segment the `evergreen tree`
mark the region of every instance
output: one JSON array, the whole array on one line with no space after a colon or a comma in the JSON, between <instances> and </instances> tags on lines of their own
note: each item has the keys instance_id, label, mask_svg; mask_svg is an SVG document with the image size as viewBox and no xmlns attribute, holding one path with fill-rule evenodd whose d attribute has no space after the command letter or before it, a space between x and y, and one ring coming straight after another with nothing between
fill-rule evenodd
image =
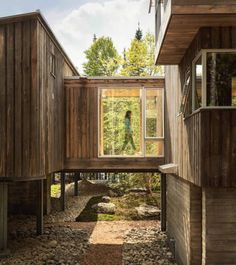
<instances>
[{"instance_id":1,"label":"evergreen tree","mask_svg":"<svg viewBox=\"0 0 236 265\"><path fill-rule=\"evenodd\" d=\"M91 76L114 76L116 73L119 67L119 62L120 58L116 49L115 48L111 38L107 37L100 37L95 40L90 47L85 51L87 62L83 64L84 72L86 75Z\"/></svg>"},{"instance_id":2,"label":"evergreen tree","mask_svg":"<svg viewBox=\"0 0 236 265\"><path fill-rule=\"evenodd\" d=\"M93 42L96 42L97 38L96 34L94 34L93 37Z\"/></svg>"},{"instance_id":3,"label":"evergreen tree","mask_svg":"<svg viewBox=\"0 0 236 265\"><path fill-rule=\"evenodd\" d=\"M154 76L159 74L163 74L163 70L161 66L156 66L155 63L155 46L154 35L150 33L147 33L144 37L143 39L138 40L136 36L133 40L132 40L130 48L125 52L124 56L125 60L123 60L122 67L120 74L123 76ZM136 34L137 36L137 31Z\"/></svg>"},{"instance_id":4,"label":"evergreen tree","mask_svg":"<svg viewBox=\"0 0 236 265\"><path fill-rule=\"evenodd\" d=\"M141 41L143 36L142 30L140 28L140 24L138 24L138 29L136 30L135 39L139 41Z\"/></svg>"},{"instance_id":5,"label":"evergreen tree","mask_svg":"<svg viewBox=\"0 0 236 265\"><path fill-rule=\"evenodd\" d=\"M146 75L145 73L146 61L145 59L147 55L147 49L143 41L139 41L136 38L132 40L130 48L126 51L125 55L126 61L123 62L123 65L121 71L121 75L126 76L142 76Z\"/></svg>"}]
</instances>

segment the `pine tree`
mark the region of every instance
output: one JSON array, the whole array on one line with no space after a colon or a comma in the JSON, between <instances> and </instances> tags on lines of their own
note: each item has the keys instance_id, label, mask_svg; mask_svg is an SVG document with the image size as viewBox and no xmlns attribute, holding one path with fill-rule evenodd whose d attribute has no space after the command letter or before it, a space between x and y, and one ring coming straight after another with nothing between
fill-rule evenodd
<instances>
[{"instance_id":1,"label":"pine tree","mask_svg":"<svg viewBox=\"0 0 236 265\"><path fill-rule=\"evenodd\" d=\"M96 42L97 38L96 34L94 34L93 37L93 42Z\"/></svg>"},{"instance_id":2,"label":"pine tree","mask_svg":"<svg viewBox=\"0 0 236 265\"><path fill-rule=\"evenodd\" d=\"M141 41L143 36L142 30L140 29L140 25L138 22L138 29L136 30L135 37L136 40Z\"/></svg>"}]
</instances>

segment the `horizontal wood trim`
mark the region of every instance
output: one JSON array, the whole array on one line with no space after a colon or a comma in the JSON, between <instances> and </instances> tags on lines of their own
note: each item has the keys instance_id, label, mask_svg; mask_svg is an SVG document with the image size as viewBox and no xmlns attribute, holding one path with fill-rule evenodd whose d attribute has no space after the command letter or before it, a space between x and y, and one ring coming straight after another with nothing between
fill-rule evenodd
<instances>
[{"instance_id":1,"label":"horizontal wood trim","mask_svg":"<svg viewBox=\"0 0 236 265\"><path fill-rule=\"evenodd\" d=\"M79 170L86 171L105 171L103 172L110 171L118 171L123 172L121 171L138 172L149 172L153 171L158 172L158 166L164 162L164 158L137 158L133 159L127 158L113 158L109 159L94 159L72 160L66 160L64 170L67 171Z\"/></svg>"},{"instance_id":2,"label":"horizontal wood trim","mask_svg":"<svg viewBox=\"0 0 236 265\"><path fill-rule=\"evenodd\" d=\"M159 169L161 173L168 174L177 174L178 170L178 165L174 164L164 164L166 165L162 165L157 168Z\"/></svg>"}]
</instances>

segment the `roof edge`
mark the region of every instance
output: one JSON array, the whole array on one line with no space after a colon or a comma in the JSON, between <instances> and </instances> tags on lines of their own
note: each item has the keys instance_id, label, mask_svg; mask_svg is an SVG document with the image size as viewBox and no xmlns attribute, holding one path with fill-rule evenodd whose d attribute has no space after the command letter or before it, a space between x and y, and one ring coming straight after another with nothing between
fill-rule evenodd
<instances>
[{"instance_id":1,"label":"roof edge","mask_svg":"<svg viewBox=\"0 0 236 265\"><path fill-rule=\"evenodd\" d=\"M64 56L64 57L66 61L70 66L73 70L76 75L80 76L79 72L78 71L72 62L70 58L67 54L55 35L46 19L43 15L40 10L38 10L36 11L27 13L23 13L11 16L0 17L0 24L14 23L30 19L39 19L39 20L46 31L51 38L54 43Z\"/></svg>"}]
</instances>

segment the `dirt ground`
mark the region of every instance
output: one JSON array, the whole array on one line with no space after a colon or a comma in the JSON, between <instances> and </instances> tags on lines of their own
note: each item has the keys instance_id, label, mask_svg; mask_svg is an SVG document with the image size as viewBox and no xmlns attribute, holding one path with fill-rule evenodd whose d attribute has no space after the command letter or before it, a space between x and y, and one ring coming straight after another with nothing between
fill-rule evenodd
<instances>
[{"instance_id":1,"label":"dirt ground","mask_svg":"<svg viewBox=\"0 0 236 265\"><path fill-rule=\"evenodd\" d=\"M99 221L101 222L82 223L78 223L77 227L83 229L87 230L90 234L89 242L90 244L89 248L84 256L82 260L82 265L99 265L97 264L106 265L122 265L122 253L124 238L127 232L134 228L143 228L156 226L160 225L158 221L115 221L111 222L105 221Z\"/></svg>"}]
</instances>

